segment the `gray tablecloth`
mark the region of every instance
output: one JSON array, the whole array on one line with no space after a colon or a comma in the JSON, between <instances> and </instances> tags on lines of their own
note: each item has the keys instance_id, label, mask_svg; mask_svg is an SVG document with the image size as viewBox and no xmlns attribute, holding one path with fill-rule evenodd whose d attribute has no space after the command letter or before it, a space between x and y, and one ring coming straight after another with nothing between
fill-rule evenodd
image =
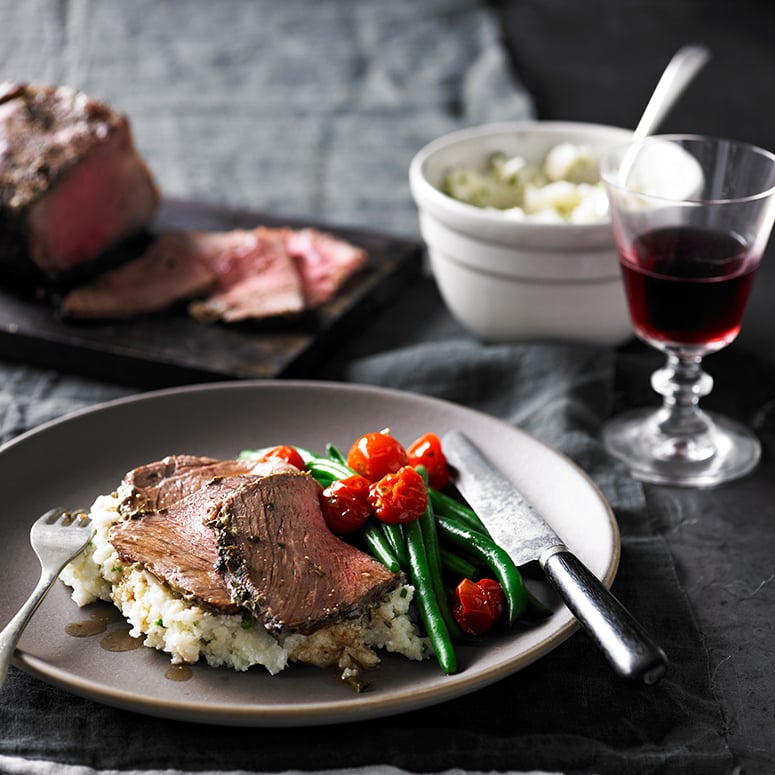
<instances>
[{"instance_id":1,"label":"gray tablecloth","mask_svg":"<svg viewBox=\"0 0 775 775\"><path fill-rule=\"evenodd\" d=\"M773 652L764 639L764 614L772 608L772 566L753 534L742 542L727 520L735 492L692 495L638 485L600 449L596 432L611 408L643 399L653 359L636 348L623 352L549 344L488 347L473 342L448 318L430 281L421 281L353 342L344 343L332 378L388 385L451 399L518 424L567 453L593 477L614 507L622 533L622 563L613 590L657 637L671 658L671 670L659 685L646 690L615 679L582 633L527 669L486 689L431 709L343 727L271 730L210 727L150 718L94 704L12 670L0 697L0 769L13 773L172 772L285 771L366 767L356 772L523 771L728 774L740 760L765 762L771 748L751 742L767 734L766 713L750 714L745 702L768 706L756 675ZM418 230L405 176L410 157L426 140L457 126L532 115L532 101L511 75L493 14L480 0L377 0L166 2L0 0L0 64L5 79L68 82L109 100L130 115L139 146L167 194L412 234ZM0 364L0 431L3 441L70 410L130 392L129 388L18 365ZM766 396L775 394L772 377L746 361L730 360L727 371L736 386L757 385L735 412L752 419L771 445L774 429ZM772 495L772 462L768 459L748 486L762 504ZM724 541L737 552L750 549L751 562L733 572L724 565ZM707 595L727 614L717 621ZM734 632L735 625L753 628L748 638Z\"/></svg>"}]
</instances>

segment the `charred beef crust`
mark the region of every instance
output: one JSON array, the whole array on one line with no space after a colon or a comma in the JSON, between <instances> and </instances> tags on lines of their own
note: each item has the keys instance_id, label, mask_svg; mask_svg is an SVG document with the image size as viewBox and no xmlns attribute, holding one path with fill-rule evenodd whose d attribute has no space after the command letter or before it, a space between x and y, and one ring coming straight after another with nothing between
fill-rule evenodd
<instances>
[{"instance_id":1,"label":"charred beef crust","mask_svg":"<svg viewBox=\"0 0 775 775\"><path fill-rule=\"evenodd\" d=\"M52 185L97 144L101 143L111 133L126 126L126 119L105 104L67 87L21 84L1 84L0 89L0 110L5 109L3 162L0 180L0 203L12 210L26 206L49 190ZM51 130L71 128L66 143L61 142Z\"/></svg>"},{"instance_id":2,"label":"charred beef crust","mask_svg":"<svg viewBox=\"0 0 775 775\"><path fill-rule=\"evenodd\" d=\"M143 228L134 228L115 235L116 239L94 255L84 256L83 267L60 271L39 266L33 255L38 239L31 233L30 212L35 205L67 178L78 165L113 138L120 135L122 152L133 159L135 167L134 182L144 178L147 217L145 226L149 224L160 198L158 190L147 167L135 152L128 120L106 104L70 87L35 84L0 83L0 273L5 281L20 287L36 284L49 285L55 281L67 285L70 272L77 278L87 273L82 268L106 254L103 264L118 261L123 257L118 250L111 256L109 250L139 235ZM123 181L113 181L119 187Z\"/></svg>"},{"instance_id":3,"label":"charred beef crust","mask_svg":"<svg viewBox=\"0 0 775 775\"><path fill-rule=\"evenodd\" d=\"M233 600L242 604L271 632L297 631L307 635L326 624L356 616L400 582L400 575L392 573L383 565L330 532L323 519L318 497L320 486L310 475L301 473L280 473L251 480L227 495L210 522L219 545L222 570Z\"/></svg>"}]
</instances>

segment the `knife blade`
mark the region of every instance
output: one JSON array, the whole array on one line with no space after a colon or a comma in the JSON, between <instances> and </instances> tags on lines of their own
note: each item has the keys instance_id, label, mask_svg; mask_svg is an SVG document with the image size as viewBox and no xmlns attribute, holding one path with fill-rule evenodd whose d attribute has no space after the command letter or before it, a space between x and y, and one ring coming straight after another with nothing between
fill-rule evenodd
<instances>
[{"instance_id":1,"label":"knife blade","mask_svg":"<svg viewBox=\"0 0 775 775\"><path fill-rule=\"evenodd\" d=\"M507 552L518 566L536 560L547 580L598 647L617 674L629 680L655 685L667 668L667 657L635 619L584 564L572 553L545 519L506 476L501 472L462 431L448 431L442 438L442 447L448 462L453 469L453 482L471 507L475 510L495 541Z\"/></svg>"}]
</instances>

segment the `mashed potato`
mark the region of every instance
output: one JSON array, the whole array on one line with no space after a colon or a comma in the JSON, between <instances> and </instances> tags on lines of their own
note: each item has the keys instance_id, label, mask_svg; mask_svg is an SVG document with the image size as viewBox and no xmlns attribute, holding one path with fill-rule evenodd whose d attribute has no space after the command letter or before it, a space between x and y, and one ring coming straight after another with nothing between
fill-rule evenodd
<instances>
[{"instance_id":1,"label":"mashed potato","mask_svg":"<svg viewBox=\"0 0 775 775\"><path fill-rule=\"evenodd\" d=\"M169 653L173 664L198 662L202 658L210 665L244 671L255 665L263 665L272 675L281 672L290 662L302 662L324 667L336 665L347 675L362 668L375 667L379 662L378 649L396 653L413 660L424 660L433 654L429 639L421 637L408 611L415 591L410 585L400 586L360 618L330 625L309 635L288 634L278 640L248 616L216 614L182 598L140 566L123 565L107 538L110 526L121 519L117 508L125 493L119 492L97 498L89 512L97 532L83 553L63 569L60 579L72 589L72 598L80 607L100 599L114 603L131 626L130 635L144 638L144 645Z\"/></svg>"},{"instance_id":2,"label":"mashed potato","mask_svg":"<svg viewBox=\"0 0 775 775\"><path fill-rule=\"evenodd\" d=\"M477 207L501 210L509 218L542 222L596 223L608 221L608 201L599 174L599 161L588 147L564 143L551 149L540 166L533 165L521 156L509 157L503 152L492 153L483 169L463 168L450 171L442 181L442 191L455 199Z\"/></svg>"}]
</instances>

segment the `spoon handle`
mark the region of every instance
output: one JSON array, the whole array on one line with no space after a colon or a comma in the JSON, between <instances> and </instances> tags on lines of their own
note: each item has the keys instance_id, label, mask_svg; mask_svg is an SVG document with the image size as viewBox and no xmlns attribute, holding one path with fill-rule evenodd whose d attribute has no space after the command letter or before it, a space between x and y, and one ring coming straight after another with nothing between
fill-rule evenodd
<instances>
[{"instance_id":1,"label":"spoon handle","mask_svg":"<svg viewBox=\"0 0 775 775\"><path fill-rule=\"evenodd\" d=\"M710 52L706 47L699 45L689 45L681 48L673 57L664 71L653 93L635 130L633 139L637 141L652 133L662 120L689 83L710 57Z\"/></svg>"}]
</instances>

